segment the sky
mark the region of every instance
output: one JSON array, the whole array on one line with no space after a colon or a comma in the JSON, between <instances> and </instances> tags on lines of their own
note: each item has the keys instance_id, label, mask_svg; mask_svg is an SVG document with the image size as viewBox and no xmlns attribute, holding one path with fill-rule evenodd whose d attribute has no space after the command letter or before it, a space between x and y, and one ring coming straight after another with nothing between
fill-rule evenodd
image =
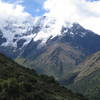
<instances>
[{"instance_id":1,"label":"sky","mask_svg":"<svg viewBox=\"0 0 100 100\"><path fill-rule=\"evenodd\" d=\"M44 14L45 13L45 9L43 9L43 5L45 0L1 0L4 2L14 4L18 4L23 6L25 11L29 13L33 16L40 16Z\"/></svg>"},{"instance_id":2,"label":"sky","mask_svg":"<svg viewBox=\"0 0 100 100\"><path fill-rule=\"evenodd\" d=\"M19 4L19 5L22 5L24 7L24 9L26 12L30 13L32 16L42 16L48 10L44 8L45 3L48 2L49 0L1 0L2 2L5 2L5 3L10 3L10 4ZM93 1L99 1L99 0L87 0L87 1L90 1L93 2ZM59 1L59 0L56 0L56 1ZM63 1L63 0L60 0L60 1ZM52 0L51 0L52 1ZM55 0L54 1L55 1Z\"/></svg>"},{"instance_id":3,"label":"sky","mask_svg":"<svg viewBox=\"0 0 100 100\"><path fill-rule=\"evenodd\" d=\"M44 16L52 17L56 18L59 22L59 24L63 24L68 21L74 23L72 22L76 22L80 24L84 27L93 31L98 34L100 34L100 0L0 0L0 18L2 14L3 18L5 16L18 16L16 17L25 16L31 16L36 17L46 15Z\"/></svg>"}]
</instances>

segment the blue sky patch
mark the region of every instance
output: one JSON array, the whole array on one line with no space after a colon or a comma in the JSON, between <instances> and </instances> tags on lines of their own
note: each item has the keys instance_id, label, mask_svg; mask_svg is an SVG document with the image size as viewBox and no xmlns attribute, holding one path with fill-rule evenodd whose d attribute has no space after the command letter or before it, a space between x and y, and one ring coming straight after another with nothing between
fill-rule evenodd
<instances>
[{"instance_id":1,"label":"blue sky patch","mask_svg":"<svg viewBox=\"0 0 100 100\"><path fill-rule=\"evenodd\" d=\"M25 11L29 13L33 16L40 16L44 14L45 13L45 9L43 9L43 5L45 1L46 0L15 0L17 1L13 0L2 0L2 1L10 3L17 3L18 2L25 7Z\"/></svg>"}]
</instances>

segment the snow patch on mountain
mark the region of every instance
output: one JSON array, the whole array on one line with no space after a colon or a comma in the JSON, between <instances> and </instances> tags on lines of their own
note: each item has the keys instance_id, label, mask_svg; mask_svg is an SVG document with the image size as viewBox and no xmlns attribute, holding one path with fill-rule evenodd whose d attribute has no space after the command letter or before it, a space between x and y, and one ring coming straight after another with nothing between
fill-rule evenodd
<instances>
[{"instance_id":1,"label":"snow patch on mountain","mask_svg":"<svg viewBox=\"0 0 100 100\"><path fill-rule=\"evenodd\" d=\"M64 27L68 27L68 28L72 27L72 24L70 23L62 23L60 22L55 18L45 16L39 17L34 18L30 16L28 16L25 18L21 21L20 22L17 18L13 17L12 17L8 19L2 20L2 23L0 23L0 30L2 31L4 39L5 37L7 41L2 44L2 46L10 46L17 47L17 42L21 39L22 39L26 40L24 44L22 45L24 46L28 44L32 39L35 41L41 40L41 45L45 44L47 41L47 40L51 38L52 39L57 36L58 36L62 35L61 31L63 26Z\"/></svg>"},{"instance_id":2,"label":"snow patch on mountain","mask_svg":"<svg viewBox=\"0 0 100 100\"><path fill-rule=\"evenodd\" d=\"M30 32L33 28L33 22L31 21L34 21L33 18L29 17L26 17L23 21L19 21L17 18L13 17L14 18L10 18L8 19L2 20L2 23L0 23L0 30L2 31L4 39L5 37L6 39L8 41L2 44L5 46L11 45L16 46L16 43L17 41L23 37L23 36L31 34L30 33ZM15 41L13 40L16 40L16 42Z\"/></svg>"},{"instance_id":3,"label":"snow patch on mountain","mask_svg":"<svg viewBox=\"0 0 100 100\"><path fill-rule=\"evenodd\" d=\"M59 22L56 18L52 17L45 17L44 21L42 20L43 21L40 25L42 24L42 28L41 29L39 33L38 31L38 33L34 39L34 41L41 40L42 40L42 43L46 43L47 40L51 38L52 39L57 36L58 36L62 35L61 31L63 26L64 27L71 28L72 26L72 24L70 23L63 23Z\"/></svg>"}]
</instances>

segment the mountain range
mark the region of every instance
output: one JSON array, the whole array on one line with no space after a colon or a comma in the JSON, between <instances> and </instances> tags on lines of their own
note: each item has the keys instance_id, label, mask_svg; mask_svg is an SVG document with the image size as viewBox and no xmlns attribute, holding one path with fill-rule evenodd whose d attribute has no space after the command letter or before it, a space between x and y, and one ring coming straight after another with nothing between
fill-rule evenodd
<instances>
[{"instance_id":1,"label":"mountain range","mask_svg":"<svg viewBox=\"0 0 100 100\"><path fill-rule=\"evenodd\" d=\"M99 58L100 52L99 54L100 48L100 35L99 35L95 33L90 30L86 29L79 24L78 23L74 23L66 22L62 24L57 23L59 21L54 18L44 16L36 18L28 18L20 22L16 20L12 19L8 20L3 20L1 25L0 26L0 53L2 53L14 60L21 65L23 65L27 68L34 69L36 70L38 74L45 74L49 76L54 76L57 81L59 81L60 84L65 86L75 92L81 93L90 98L90 100L99 100L98 89L95 87L99 87Z\"/></svg>"}]
</instances>

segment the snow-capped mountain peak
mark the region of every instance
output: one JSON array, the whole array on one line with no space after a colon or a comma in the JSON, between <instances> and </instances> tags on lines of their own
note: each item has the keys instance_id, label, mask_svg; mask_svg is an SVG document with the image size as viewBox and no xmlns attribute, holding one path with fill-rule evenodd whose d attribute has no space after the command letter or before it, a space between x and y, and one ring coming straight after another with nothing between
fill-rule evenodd
<instances>
[{"instance_id":1,"label":"snow-capped mountain peak","mask_svg":"<svg viewBox=\"0 0 100 100\"><path fill-rule=\"evenodd\" d=\"M5 46L10 45L16 46L16 42L23 37L23 36L31 34L30 33L30 31L32 31L33 24L32 19L33 21L35 20L31 17L27 17L20 21L18 18L13 17L12 19L12 17L8 19L3 19L0 24L0 29L2 33L3 38L6 38L6 42L5 42L1 45Z\"/></svg>"},{"instance_id":2,"label":"snow-capped mountain peak","mask_svg":"<svg viewBox=\"0 0 100 100\"><path fill-rule=\"evenodd\" d=\"M0 38L5 38L6 40L7 41L3 41L2 46L10 46L17 47L18 42L22 40L23 42L21 47L23 47L28 44L32 40L36 42L40 40L41 41L40 45L44 45L49 40L47 39L52 39L57 36L62 36L67 33L70 28L70 32L69 33L73 36L77 33L73 33L73 26L77 27L74 29L80 28L78 27L82 27L77 25L76 26L72 23L68 22L61 22L55 18L53 17L49 17L45 16L39 17L34 18L30 16L29 18L29 16L25 18L24 19L23 21L19 21L18 19L11 18L8 20L2 20L2 23L4 24L0 24L0 29L2 33L2 37ZM85 33L82 33L81 36L84 36Z\"/></svg>"},{"instance_id":3,"label":"snow-capped mountain peak","mask_svg":"<svg viewBox=\"0 0 100 100\"><path fill-rule=\"evenodd\" d=\"M65 25L63 24L62 24L54 18L43 16L41 17L34 18L30 17L25 18L27 19L24 18L24 20L20 21L19 20L15 18L16 19L12 18L3 20L2 21L0 25L0 29L2 33L3 38L7 39L6 40L6 42L2 43L2 46L8 46L8 45L16 47L17 46L17 42L21 39L24 39L25 41L24 45L28 44L32 39L35 41L41 40L41 44L47 43L46 42L50 37L51 39L59 35L61 35L61 31L63 26L69 27L73 24L66 23Z\"/></svg>"}]
</instances>

